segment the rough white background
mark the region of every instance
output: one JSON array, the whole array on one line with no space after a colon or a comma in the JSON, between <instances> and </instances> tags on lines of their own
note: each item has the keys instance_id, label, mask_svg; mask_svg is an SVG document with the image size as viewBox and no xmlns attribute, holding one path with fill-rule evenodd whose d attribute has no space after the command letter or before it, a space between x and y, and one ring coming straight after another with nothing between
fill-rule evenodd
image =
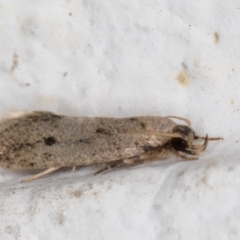
<instances>
[{"instance_id":1,"label":"rough white background","mask_svg":"<svg viewBox=\"0 0 240 240\"><path fill-rule=\"evenodd\" d=\"M46 240L79 239L127 240L186 239L206 240L211 239L226 240L240 239L240 93L240 5L238 0L227 1L153 0L114 1L104 0L62 0L40 1L0 0L0 117L5 116L9 111L36 110L48 110L69 115L126 117L137 115L175 115L185 117L191 120L193 127L199 135L224 136L224 141L211 143L198 161L186 162L170 157L167 161L154 163L129 169L124 169L92 177L92 173L100 166L84 167L75 172L65 169L33 182L21 184L19 180L34 172L0 169L0 239Z\"/></svg>"}]
</instances>

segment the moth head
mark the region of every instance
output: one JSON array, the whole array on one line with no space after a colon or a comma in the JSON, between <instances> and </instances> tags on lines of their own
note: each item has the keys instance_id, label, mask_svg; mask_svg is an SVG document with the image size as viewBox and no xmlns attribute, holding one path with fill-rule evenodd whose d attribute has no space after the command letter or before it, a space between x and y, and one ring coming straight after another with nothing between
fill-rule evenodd
<instances>
[{"instance_id":1,"label":"moth head","mask_svg":"<svg viewBox=\"0 0 240 240\"><path fill-rule=\"evenodd\" d=\"M179 137L173 137L170 142L171 148L178 152L182 152L193 155L197 155L204 151L207 145L208 141L208 136L206 136L203 144L201 145L193 145L194 140L199 138L195 135L193 129L188 126L182 125L178 125L174 127L173 132L174 133L179 134Z\"/></svg>"}]
</instances>

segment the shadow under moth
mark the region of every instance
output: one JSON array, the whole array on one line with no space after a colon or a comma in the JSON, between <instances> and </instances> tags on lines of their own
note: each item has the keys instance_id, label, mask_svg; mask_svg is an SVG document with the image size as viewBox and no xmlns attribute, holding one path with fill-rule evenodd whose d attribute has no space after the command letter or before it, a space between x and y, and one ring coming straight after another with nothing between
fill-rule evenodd
<instances>
[{"instance_id":1,"label":"shadow under moth","mask_svg":"<svg viewBox=\"0 0 240 240\"><path fill-rule=\"evenodd\" d=\"M40 173L24 179L21 181L31 181L63 167L72 167L74 170L76 166L90 165L102 163L104 167L94 174L97 174L112 168L120 167L125 165L132 166L155 160L162 160L169 154L185 160L195 160L197 155L204 151L207 145L209 140L219 140L223 138L212 138L196 136L192 128L189 120L183 118L170 116L168 117L148 116L124 118L84 117L72 117L59 115L49 112L44 112L36 111L13 118L3 119L0 123L0 167L15 169L48 169ZM178 125L171 118L179 119L185 121L186 125ZM200 146L192 143L198 139L202 139L203 143Z\"/></svg>"}]
</instances>

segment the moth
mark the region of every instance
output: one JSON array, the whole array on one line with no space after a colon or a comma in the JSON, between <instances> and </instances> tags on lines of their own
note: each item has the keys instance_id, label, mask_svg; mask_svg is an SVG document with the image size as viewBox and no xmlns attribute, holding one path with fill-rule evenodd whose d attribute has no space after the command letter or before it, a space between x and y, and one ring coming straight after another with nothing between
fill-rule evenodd
<instances>
[{"instance_id":1,"label":"moth","mask_svg":"<svg viewBox=\"0 0 240 240\"><path fill-rule=\"evenodd\" d=\"M72 167L74 170L76 166L99 164L104 164L103 168L94 174L97 174L112 168L120 167L125 165L132 166L159 159L163 159L169 154L185 160L195 160L197 155L204 151L207 145L209 140L219 140L222 138L208 138L208 136L202 137L195 135L189 120L183 118L171 116L167 117L149 116L133 117L129 118L79 117L72 117L46 112L36 111L13 118L3 119L0 123L0 167L14 169L47 169L42 172L24 179L21 181L30 181L38 178L55 171L62 167ZM181 125L177 124L172 120L173 118L185 121L185 125ZM199 145L193 143L198 139L202 139L203 143Z\"/></svg>"}]
</instances>

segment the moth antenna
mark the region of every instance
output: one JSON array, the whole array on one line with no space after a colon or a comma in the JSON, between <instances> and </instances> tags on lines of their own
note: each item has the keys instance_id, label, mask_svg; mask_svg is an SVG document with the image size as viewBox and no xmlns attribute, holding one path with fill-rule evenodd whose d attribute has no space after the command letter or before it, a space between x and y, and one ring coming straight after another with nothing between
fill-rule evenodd
<instances>
[{"instance_id":1,"label":"moth antenna","mask_svg":"<svg viewBox=\"0 0 240 240\"><path fill-rule=\"evenodd\" d=\"M188 124L186 125L191 128L191 122L187 119L175 116L166 116L166 118L173 118L181 120L186 122L184 123Z\"/></svg>"},{"instance_id":2,"label":"moth antenna","mask_svg":"<svg viewBox=\"0 0 240 240\"><path fill-rule=\"evenodd\" d=\"M208 138L208 140L212 141L225 140L221 137L217 137L219 138ZM196 136L194 136L194 139L206 139L206 137Z\"/></svg>"}]
</instances>

